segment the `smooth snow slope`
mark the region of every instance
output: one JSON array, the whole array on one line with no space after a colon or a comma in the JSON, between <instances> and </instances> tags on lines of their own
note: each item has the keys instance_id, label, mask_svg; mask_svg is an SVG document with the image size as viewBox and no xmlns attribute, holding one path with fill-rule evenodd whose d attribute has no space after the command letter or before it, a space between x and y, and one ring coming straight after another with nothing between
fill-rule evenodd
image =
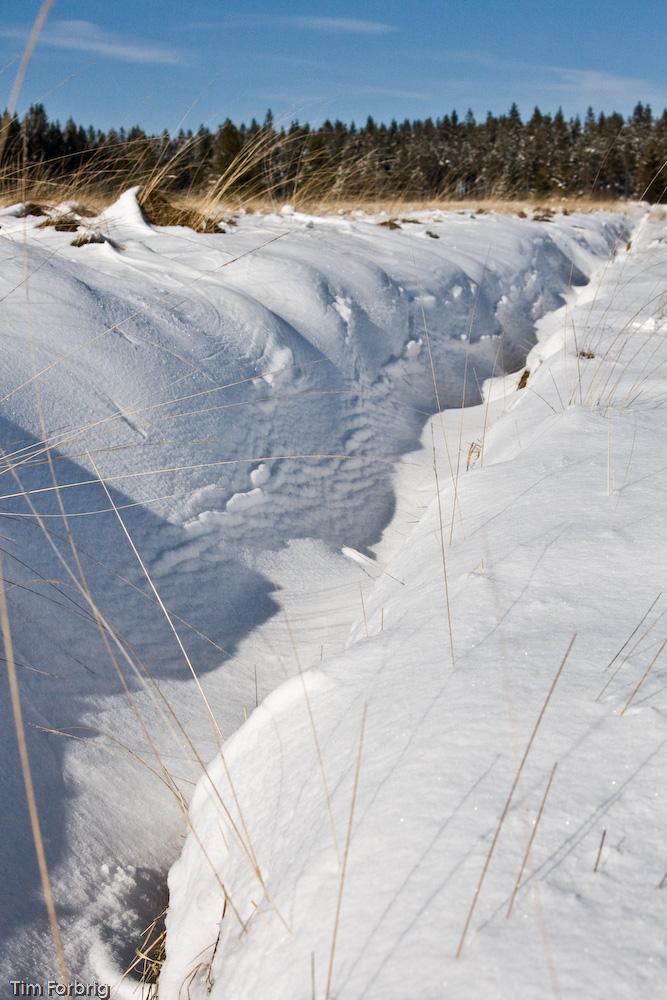
<instances>
[{"instance_id":1,"label":"smooth snow slope","mask_svg":"<svg viewBox=\"0 0 667 1000\"><path fill-rule=\"evenodd\" d=\"M131 191L99 219L82 221L81 232L105 241L73 246L73 237L14 207L0 217L2 253L0 429L4 459L1 504L2 561L37 797L71 974L111 978L133 954L139 932L160 907L165 869L177 857L185 825L174 791L187 797L217 746L200 690L183 655L187 653L224 737L228 736L260 699L297 668L281 604L292 622L303 668L343 648L368 577L362 561L395 511L393 470L401 455L415 448L427 414L435 410L434 370L442 407L476 401L480 382L504 366L516 366L534 335L534 324L613 251L627 221L620 216L559 216L550 223L468 213L429 213L390 231L370 219L314 219L296 214L244 218L222 235L148 226ZM54 974L7 696L3 697L3 814L2 895L4 973L29 980ZM429 664L428 629L408 624L407 581L397 605L406 622L404 639ZM379 588L365 595L369 632L396 613ZM341 760L355 759L355 737L340 738ZM297 726L295 751L309 761L310 746ZM157 684L184 729L176 728L153 685ZM271 789L259 756L256 781ZM368 740L379 723L368 713ZM289 686L274 696L290 703ZM348 722L358 732L359 711ZM367 663L385 663L376 651Z\"/></svg>"},{"instance_id":2,"label":"smooth snow slope","mask_svg":"<svg viewBox=\"0 0 667 1000\"><path fill-rule=\"evenodd\" d=\"M667 750L667 600L665 519L667 414L667 232L664 210L646 218L629 249L599 270L592 283L540 324L541 339L526 361L529 377L521 390L517 375L488 385L492 424L478 408L480 454L471 469L448 481L440 420L432 418L442 485L422 515L418 502L394 519L393 534L379 548L375 582L364 587L364 615L358 615L347 649L276 689L232 738L198 786L190 810L193 831L170 875L167 956L160 981L160 998L331 998L376 1000L558 997L591 1000L662 996L667 974L667 879L665 757ZM423 437L425 476L432 456L430 427ZM450 453L458 451L457 422L448 421ZM411 495L403 488L398 505L407 509ZM397 548L398 519L407 536Z\"/></svg>"}]
</instances>

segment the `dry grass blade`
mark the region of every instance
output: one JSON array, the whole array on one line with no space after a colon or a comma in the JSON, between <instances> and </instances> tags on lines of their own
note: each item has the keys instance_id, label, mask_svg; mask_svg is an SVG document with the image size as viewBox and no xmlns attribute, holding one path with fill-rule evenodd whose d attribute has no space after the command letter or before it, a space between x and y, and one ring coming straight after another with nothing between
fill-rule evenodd
<instances>
[{"instance_id":1,"label":"dry grass blade","mask_svg":"<svg viewBox=\"0 0 667 1000\"><path fill-rule=\"evenodd\" d=\"M595 700L599 701L602 696L632 654L646 637L653 629L667 612L666 608L644 632L628 652L627 656L621 662L604 686ZM608 669L613 664L629 643L645 620L663 593L660 592L638 624L616 655L612 659L605 669Z\"/></svg>"},{"instance_id":2,"label":"dry grass blade","mask_svg":"<svg viewBox=\"0 0 667 1000\"><path fill-rule=\"evenodd\" d=\"M324 764L316 728L310 700L293 633L287 613L278 588L277 582L273 581L276 598L280 605L282 611L303 689L308 714L316 750L326 800L337 860L340 866L341 861L337 835L328 785L324 768Z\"/></svg>"},{"instance_id":3,"label":"dry grass blade","mask_svg":"<svg viewBox=\"0 0 667 1000\"><path fill-rule=\"evenodd\" d=\"M469 471L475 464L481 454L481 443L476 441L472 441L469 447L466 465L466 471Z\"/></svg>"},{"instance_id":4,"label":"dry grass blade","mask_svg":"<svg viewBox=\"0 0 667 1000\"><path fill-rule=\"evenodd\" d=\"M511 802L533 743L551 698L568 658L576 638L576 633L574 633L545 700L519 766L499 821L477 886L472 901L455 957L460 957L482 886L487 872L505 819L510 807Z\"/></svg>"},{"instance_id":5,"label":"dry grass blade","mask_svg":"<svg viewBox=\"0 0 667 1000\"><path fill-rule=\"evenodd\" d=\"M606 671L614 664L630 641L637 633L648 617L662 596L662 590L649 607L648 611L641 617L638 624L634 628L617 653L611 659L605 668Z\"/></svg>"},{"instance_id":6,"label":"dry grass blade","mask_svg":"<svg viewBox=\"0 0 667 1000\"><path fill-rule=\"evenodd\" d=\"M368 705L364 704L361 727L353 791L342 867L332 941L325 999L329 1000L330 995L333 967L341 907L351 836L354 815L358 786L367 709Z\"/></svg>"},{"instance_id":7,"label":"dry grass blade","mask_svg":"<svg viewBox=\"0 0 667 1000\"><path fill-rule=\"evenodd\" d=\"M604 844L606 836L606 827L603 831L596 860L593 871L597 874L599 864L601 857Z\"/></svg>"},{"instance_id":8,"label":"dry grass blade","mask_svg":"<svg viewBox=\"0 0 667 1000\"><path fill-rule=\"evenodd\" d=\"M110 733L91 727L72 727L68 730L36 726L40 731L50 734L65 737L72 740L91 744L95 748L120 758L127 756L133 760L141 767L146 769L165 785L170 792L174 792L174 781L168 782L162 773L146 761L137 753ZM108 746L90 737L77 735L72 729L84 729L98 737L103 737L120 748L120 751ZM195 781L181 776L171 775L172 778L180 783L187 783L194 786Z\"/></svg>"},{"instance_id":9,"label":"dry grass blade","mask_svg":"<svg viewBox=\"0 0 667 1000\"><path fill-rule=\"evenodd\" d=\"M479 297L482 286L482 280L476 284L476 289L470 316L466 338L466 349L461 400L461 416L459 424L459 434L456 467L454 478L454 496L449 539L449 547L452 548L455 516L455 512L458 506L462 536L465 538L465 534L458 495L458 487L461 462L464 421L468 375L470 349ZM489 245L482 274L486 273L491 247ZM472 443L469 450L466 471L470 469L470 463ZM424 315L423 305L421 314Z\"/></svg>"},{"instance_id":10,"label":"dry grass blade","mask_svg":"<svg viewBox=\"0 0 667 1000\"><path fill-rule=\"evenodd\" d=\"M361 582L359 582L359 587L363 618L366 638L368 635L368 626L366 613L363 595L363 591Z\"/></svg>"},{"instance_id":11,"label":"dry grass blade","mask_svg":"<svg viewBox=\"0 0 667 1000\"><path fill-rule=\"evenodd\" d=\"M512 896L507 911L506 918L509 918L518 892L521 885L523 875L544 808L557 767L557 761L553 767L543 796L526 849L522 863Z\"/></svg>"},{"instance_id":12,"label":"dry grass blade","mask_svg":"<svg viewBox=\"0 0 667 1000\"><path fill-rule=\"evenodd\" d=\"M23 779L28 805L31 826L45 901L48 913L51 932L63 982L68 982L69 976L53 896L39 818L30 765L16 669L6 596L5 584L1 558L0 559L0 618L8 675L10 694L20 756Z\"/></svg>"},{"instance_id":13,"label":"dry grass blade","mask_svg":"<svg viewBox=\"0 0 667 1000\"><path fill-rule=\"evenodd\" d=\"M38 40L54 0L44 0L35 20L14 81L7 105L7 115L0 131L0 162L1 162L7 137L9 133L10 124L13 119L17 100L24 81L26 72Z\"/></svg>"},{"instance_id":14,"label":"dry grass blade","mask_svg":"<svg viewBox=\"0 0 667 1000\"><path fill-rule=\"evenodd\" d=\"M438 507L441 550L444 582L446 606L448 622L448 628L450 651L452 667L454 668L455 662L450 602L445 552L444 533L442 510L442 506L439 486L435 444L433 426L431 421L431 429L434 473L435 477L436 494Z\"/></svg>"},{"instance_id":15,"label":"dry grass blade","mask_svg":"<svg viewBox=\"0 0 667 1000\"><path fill-rule=\"evenodd\" d=\"M623 715L628 708L643 684L651 670L667 644L667 638L665 640L657 653L647 668L645 672L629 698L620 714Z\"/></svg>"},{"instance_id":16,"label":"dry grass blade","mask_svg":"<svg viewBox=\"0 0 667 1000\"><path fill-rule=\"evenodd\" d=\"M450 476L454 485L454 509L458 509L462 534L465 535L461 510L458 498L458 478L455 474L446 433L442 416L442 410L428 326L424 306L421 279L417 269L412 236L410 242L414 266L418 281L419 299L424 333L426 340L431 378L433 385L435 399L449 467ZM435 464L435 444L433 444L434 466L436 470L436 482L437 480L437 468ZM431 424L431 431L433 439L433 428Z\"/></svg>"},{"instance_id":17,"label":"dry grass blade","mask_svg":"<svg viewBox=\"0 0 667 1000\"><path fill-rule=\"evenodd\" d=\"M92 457L88 454L89 459L105 492L108 500L115 513L123 531L142 570L158 604L175 638L181 653L190 670L198 691L206 707L208 719L219 749L224 739L192 663L183 644L182 640L142 558L138 551L121 515Z\"/></svg>"}]
</instances>

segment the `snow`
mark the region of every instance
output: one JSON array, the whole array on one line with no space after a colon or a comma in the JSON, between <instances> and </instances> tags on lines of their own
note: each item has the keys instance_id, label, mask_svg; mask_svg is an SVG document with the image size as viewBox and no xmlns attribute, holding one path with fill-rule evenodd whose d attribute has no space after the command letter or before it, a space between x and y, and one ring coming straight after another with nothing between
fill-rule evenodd
<instances>
[{"instance_id":1,"label":"snow","mask_svg":"<svg viewBox=\"0 0 667 1000\"><path fill-rule=\"evenodd\" d=\"M159 1000L212 997L319 998L566 997L658 995L664 976L664 770L664 500L665 222L660 213L557 215L548 224L488 213L416 212L396 231L366 216L243 215L230 233L209 235L144 222L132 191L86 227L114 241L81 245L15 206L0 217L3 260L2 445L5 456L2 559L38 801L71 976L115 982L164 899L165 869L170 866L166 953ZM19 774L11 714L5 708L3 856L4 972L30 981L55 975ZM532 832L536 832L509 919L506 915ZM114 995L136 996L131 975Z\"/></svg>"}]
</instances>

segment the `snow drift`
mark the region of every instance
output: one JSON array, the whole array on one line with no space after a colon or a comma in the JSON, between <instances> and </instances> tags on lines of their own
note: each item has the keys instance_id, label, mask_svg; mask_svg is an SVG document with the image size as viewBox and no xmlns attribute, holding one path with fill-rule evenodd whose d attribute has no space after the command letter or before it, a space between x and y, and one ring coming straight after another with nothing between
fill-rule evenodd
<instances>
[{"instance_id":1,"label":"snow drift","mask_svg":"<svg viewBox=\"0 0 667 1000\"><path fill-rule=\"evenodd\" d=\"M12 207L0 217L3 254L2 448L3 565L38 797L68 959L77 976L112 980L132 956L140 929L158 910L165 869L177 856L185 823L178 807L219 745L201 690L225 738L251 714L196 791L189 818L195 829L171 878L168 957L159 991L168 1000L189 980L193 997L212 988L229 996L311 996L313 973L318 996L440 996L446 981L481 984L505 969L519 996L522 981L494 915L525 844L516 802L533 818L550 752L535 750L507 820L508 854L491 868L460 964L451 953L517 761L574 629L579 634L545 722L576 744L598 746L612 772L610 708L567 686L569 665L587 649L590 687L659 591L661 539L652 529L657 493L634 484L634 469L643 469L659 408L649 406L662 321L657 294L662 226L656 218L598 282L582 287L623 240L628 219L607 215L557 216L550 222L457 212L414 215L392 230L371 219L247 216L216 236L149 226L130 191L97 220L83 219L78 239ZM5 733L4 897L6 967L12 978L53 973L14 747L13 723L7 715ZM505 382L470 432L433 425L442 501L435 504L430 426L421 452L413 453L430 412L477 401L484 379L522 364L542 316L557 332L534 348L526 388ZM554 910L559 948L575 925L568 893L581 827L567 851L556 822L543 891L562 901ZM589 749L572 755L574 778L563 778L564 740L548 806L580 789L567 808L598 839ZM531 957L526 975L542 983L555 961L537 932L544 920L507 923ZM629 764L638 767L661 733L657 721ZM565 314L553 314L575 285L583 289ZM335 950L331 944L345 857L345 875ZM628 598L642 551L641 586ZM152 682L179 716L177 729ZM518 404L491 426L508 401ZM451 466L458 485L444 486Z\"/></svg>"}]
</instances>

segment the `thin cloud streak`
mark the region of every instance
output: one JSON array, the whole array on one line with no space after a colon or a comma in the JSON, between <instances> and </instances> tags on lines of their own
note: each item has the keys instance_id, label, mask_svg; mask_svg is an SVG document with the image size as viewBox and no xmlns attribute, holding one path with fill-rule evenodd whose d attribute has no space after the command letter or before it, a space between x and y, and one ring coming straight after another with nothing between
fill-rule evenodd
<instances>
[{"instance_id":1,"label":"thin cloud streak","mask_svg":"<svg viewBox=\"0 0 667 1000\"><path fill-rule=\"evenodd\" d=\"M380 22L343 18L318 17L312 16L285 16L267 19L273 22L306 30L344 32L349 32L367 34L384 34L398 31L396 27Z\"/></svg>"},{"instance_id":2,"label":"thin cloud streak","mask_svg":"<svg viewBox=\"0 0 667 1000\"><path fill-rule=\"evenodd\" d=\"M290 15L279 16L237 15L232 14L223 21L217 22L196 22L184 25L179 29L192 31L231 30L247 27L274 26L308 31L380 35L398 32L398 27L381 22L351 18L342 18Z\"/></svg>"},{"instance_id":3,"label":"thin cloud streak","mask_svg":"<svg viewBox=\"0 0 667 1000\"><path fill-rule=\"evenodd\" d=\"M112 59L137 64L150 64L173 65L183 62L182 56L175 50L161 46L126 40L103 30L91 22L81 20L53 21L40 37L40 46L46 46L73 51L91 52ZM7 38L25 39L28 33L21 29L0 29L0 36Z\"/></svg>"},{"instance_id":4,"label":"thin cloud streak","mask_svg":"<svg viewBox=\"0 0 667 1000\"><path fill-rule=\"evenodd\" d=\"M526 63L502 59L469 52L451 52L446 54L446 58L453 60L509 73L511 79L520 78L527 74L533 75L543 88L551 89L559 89L570 92L584 92L591 91L610 94L631 89L641 93L653 88L649 81L640 78L626 77L602 71L587 69L576 69L537 63Z\"/></svg>"},{"instance_id":5,"label":"thin cloud streak","mask_svg":"<svg viewBox=\"0 0 667 1000\"><path fill-rule=\"evenodd\" d=\"M662 87L646 78L627 76L596 69L581 69L542 63L522 62L463 50L437 53L426 53L423 57L432 65L434 60L450 66L454 75L445 78L428 73L424 80L432 91L439 90L449 95L451 100L461 98L470 105L475 104L480 112L480 101L498 112L498 101L507 97L508 105L515 101L522 112L535 106L553 111L560 105L570 114L582 114L588 107L627 112L640 101L651 105L654 111L667 106L667 87ZM490 85L493 85L493 100L489 101ZM460 74L465 67L471 67L466 76Z\"/></svg>"}]
</instances>

